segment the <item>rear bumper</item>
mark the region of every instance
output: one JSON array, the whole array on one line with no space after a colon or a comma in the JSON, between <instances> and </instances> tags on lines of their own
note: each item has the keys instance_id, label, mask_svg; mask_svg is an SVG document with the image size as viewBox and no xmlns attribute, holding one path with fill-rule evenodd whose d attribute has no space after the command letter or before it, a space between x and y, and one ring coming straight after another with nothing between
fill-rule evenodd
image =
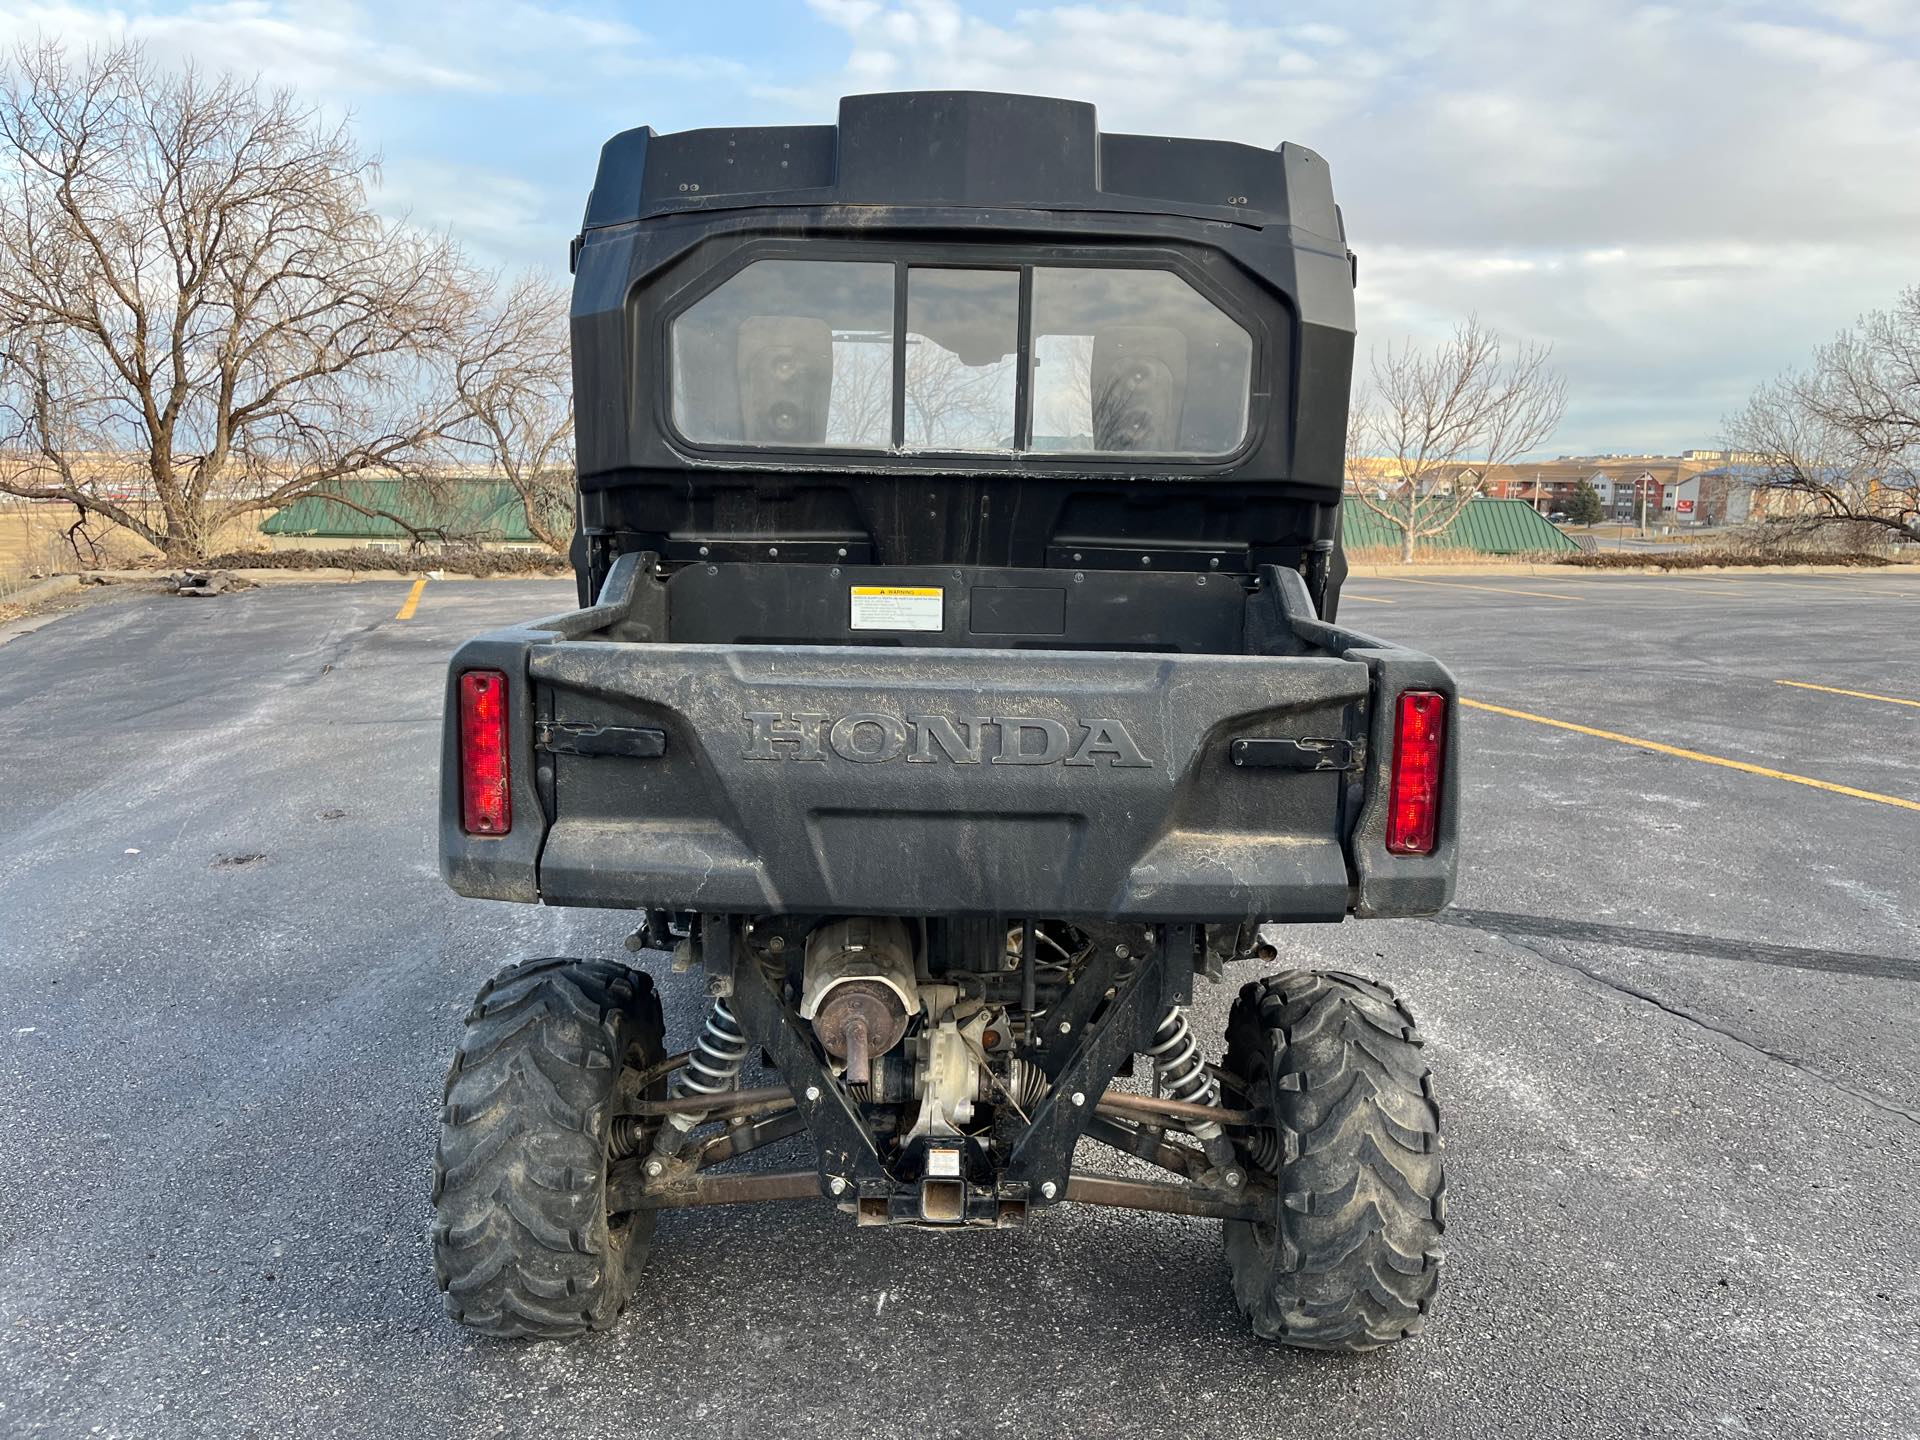
<instances>
[{"instance_id":1,"label":"rear bumper","mask_svg":"<svg viewBox=\"0 0 1920 1440\"><path fill-rule=\"evenodd\" d=\"M456 760L450 738L442 824L444 873L461 894L557 904L753 913L1017 916L1172 922L1300 921L1434 913L1450 900L1455 865L1457 765L1449 756L1440 842L1433 856L1395 857L1384 850L1383 790L1391 748L1391 696L1409 688L1454 690L1434 660L1310 621L1312 653L1232 656L988 649L616 643L579 634L561 622L482 637L456 656L449 683L467 668L504 669L513 685L515 832L496 840L459 831ZM1353 742L1354 767L1346 772L1237 767L1229 751L1235 739L1341 737ZM573 754L534 749L540 724L658 731L658 755Z\"/></svg>"}]
</instances>

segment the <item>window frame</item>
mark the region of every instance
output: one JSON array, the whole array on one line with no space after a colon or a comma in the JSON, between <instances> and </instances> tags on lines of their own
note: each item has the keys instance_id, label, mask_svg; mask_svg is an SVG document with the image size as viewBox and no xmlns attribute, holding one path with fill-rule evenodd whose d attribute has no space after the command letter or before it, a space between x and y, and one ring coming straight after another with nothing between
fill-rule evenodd
<instances>
[{"instance_id":1,"label":"window frame","mask_svg":"<svg viewBox=\"0 0 1920 1440\"><path fill-rule=\"evenodd\" d=\"M652 406L659 430L674 448L692 456L762 467L774 460L796 467L834 468L833 461L889 462L887 468L957 470L1016 469L1088 474L1140 471L1201 474L1231 469L1264 443L1276 390L1272 377L1282 361L1292 367L1292 333L1278 334L1268 320L1275 298L1261 287L1251 296L1223 283L1198 250L1168 246L1049 246L948 243L925 245L763 237L736 244L725 261L654 299L651 339L638 347L653 360L635 367L636 385L648 385L650 397L630 397ZM826 445L789 447L696 441L684 435L673 412L673 326L678 319L752 265L765 260L884 263L894 266L891 442L885 446ZM1200 456L1167 452L1033 451L1033 297L1035 268L1157 271L1173 274L1249 338L1246 422L1238 444L1230 451ZM914 268L1013 272L1018 275L1015 364L1015 448L1011 452L907 447L905 443L905 385L908 276ZM1295 313L1285 297L1279 297L1280 315L1291 321Z\"/></svg>"}]
</instances>

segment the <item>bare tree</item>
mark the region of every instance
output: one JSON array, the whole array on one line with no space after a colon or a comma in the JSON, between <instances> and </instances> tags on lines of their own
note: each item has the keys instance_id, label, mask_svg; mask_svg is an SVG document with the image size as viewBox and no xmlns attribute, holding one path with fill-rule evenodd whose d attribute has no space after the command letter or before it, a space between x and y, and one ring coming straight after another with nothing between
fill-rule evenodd
<instances>
[{"instance_id":1,"label":"bare tree","mask_svg":"<svg viewBox=\"0 0 1920 1440\"><path fill-rule=\"evenodd\" d=\"M1838 526L1920 541L1920 287L1907 291L1892 309L1874 312L1818 350L1809 369L1760 385L1744 409L1727 423L1727 448L1751 458L1753 484L1784 497L1782 519L1823 529Z\"/></svg>"},{"instance_id":2,"label":"bare tree","mask_svg":"<svg viewBox=\"0 0 1920 1440\"><path fill-rule=\"evenodd\" d=\"M904 368L904 440L907 445L926 448L950 444L977 447L984 441L1010 443L1011 411L1010 373L1005 366L968 366L958 356L925 337L909 336ZM869 447L890 445L894 392L894 351L886 336L836 336L833 347L831 397L826 438L831 444Z\"/></svg>"},{"instance_id":3,"label":"bare tree","mask_svg":"<svg viewBox=\"0 0 1920 1440\"><path fill-rule=\"evenodd\" d=\"M502 291L489 281L471 310L471 317L449 370L456 406L443 435L458 456L478 457L513 489L525 512L528 529L539 542L565 555L574 531L574 428L568 330L568 297L564 286L532 273L520 277Z\"/></svg>"},{"instance_id":4,"label":"bare tree","mask_svg":"<svg viewBox=\"0 0 1920 1440\"><path fill-rule=\"evenodd\" d=\"M1091 448L1094 438L1093 360L1094 340L1093 335L1066 335L1044 339L1044 359L1036 361L1035 406L1039 419L1035 428L1070 449Z\"/></svg>"},{"instance_id":5,"label":"bare tree","mask_svg":"<svg viewBox=\"0 0 1920 1440\"><path fill-rule=\"evenodd\" d=\"M1552 347L1526 344L1507 357L1500 338L1470 318L1458 326L1450 339L1427 351L1409 341L1371 356L1371 381L1356 398L1349 433L1349 479L1356 481L1359 500L1400 532L1402 560L1412 561L1417 540L1443 533L1485 486L1490 468L1506 464L1543 443L1558 426L1566 404L1565 381L1548 366ZM1385 461L1385 474L1360 475L1353 461L1364 454Z\"/></svg>"},{"instance_id":6,"label":"bare tree","mask_svg":"<svg viewBox=\"0 0 1920 1440\"><path fill-rule=\"evenodd\" d=\"M971 449L1011 447L1013 425L1012 377L1010 364L969 365L957 354L930 339L911 336L904 369L906 442L923 448L954 447Z\"/></svg>"},{"instance_id":7,"label":"bare tree","mask_svg":"<svg viewBox=\"0 0 1920 1440\"><path fill-rule=\"evenodd\" d=\"M832 373L827 438L829 444L865 447L888 446L891 435L893 371L890 337L846 337L835 337L832 350Z\"/></svg>"},{"instance_id":8,"label":"bare tree","mask_svg":"<svg viewBox=\"0 0 1920 1440\"><path fill-rule=\"evenodd\" d=\"M443 423L444 383L437 377L470 292L451 243L378 218L367 202L375 167L343 127L330 127L284 92L264 93L256 84L155 69L137 48L119 46L73 60L55 43L18 48L0 73L0 491L65 502L129 528L177 562L202 559L225 524L319 491L362 509L337 483L349 477L408 471Z\"/></svg>"}]
</instances>

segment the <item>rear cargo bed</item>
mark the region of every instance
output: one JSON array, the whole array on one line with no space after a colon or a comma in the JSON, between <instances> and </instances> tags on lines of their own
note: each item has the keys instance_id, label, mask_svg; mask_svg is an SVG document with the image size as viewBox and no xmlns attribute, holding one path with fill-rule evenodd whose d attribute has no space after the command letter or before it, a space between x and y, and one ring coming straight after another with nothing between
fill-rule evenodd
<instances>
[{"instance_id":1,"label":"rear cargo bed","mask_svg":"<svg viewBox=\"0 0 1920 1440\"><path fill-rule=\"evenodd\" d=\"M966 626L886 644L765 644L673 639L668 587L638 555L618 564L597 606L470 642L454 660L453 675L481 667L508 675L515 824L506 836L470 837L459 826L456 726L450 725L442 852L449 881L465 894L563 904L747 913L1005 916L1217 922L1432 913L1450 898L1458 765L1446 764L1440 842L1431 856L1392 856L1385 850L1382 784L1392 745L1389 698L1405 689L1454 690L1446 671L1430 658L1319 622L1296 573L1269 569L1251 596L1227 576L1212 577L1215 592L1232 589L1239 654L1033 648L1033 638L967 642ZM1204 606L1169 631L1218 633L1219 615Z\"/></svg>"}]
</instances>

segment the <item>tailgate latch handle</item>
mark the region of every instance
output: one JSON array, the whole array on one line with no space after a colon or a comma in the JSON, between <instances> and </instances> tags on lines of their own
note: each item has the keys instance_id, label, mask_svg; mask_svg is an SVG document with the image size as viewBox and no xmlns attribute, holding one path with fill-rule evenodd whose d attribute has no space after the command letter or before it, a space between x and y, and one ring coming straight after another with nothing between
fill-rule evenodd
<instances>
[{"instance_id":1,"label":"tailgate latch handle","mask_svg":"<svg viewBox=\"0 0 1920 1440\"><path fill-rule=\"evenodd\" d=\"M1355 768L1353 744L1345 738L1258 738L1233 740L1230 749L1232 764L1244 768L1273 768L1300 771L1347 771Z\"/></svg>"},{"instance_id":2,"label":"tailgate latch handle","mask_svg":"<svg viewBox=\"0 0 1920 1440\"><path fill-rule=\"evenodd\" d=\"M598 757L608 756L638 759L654 759L665 755L666 737L664 730L652 728L605 726L538 720L534 728L536 749L555 754Z\"/></svg>"}]
</instances>

